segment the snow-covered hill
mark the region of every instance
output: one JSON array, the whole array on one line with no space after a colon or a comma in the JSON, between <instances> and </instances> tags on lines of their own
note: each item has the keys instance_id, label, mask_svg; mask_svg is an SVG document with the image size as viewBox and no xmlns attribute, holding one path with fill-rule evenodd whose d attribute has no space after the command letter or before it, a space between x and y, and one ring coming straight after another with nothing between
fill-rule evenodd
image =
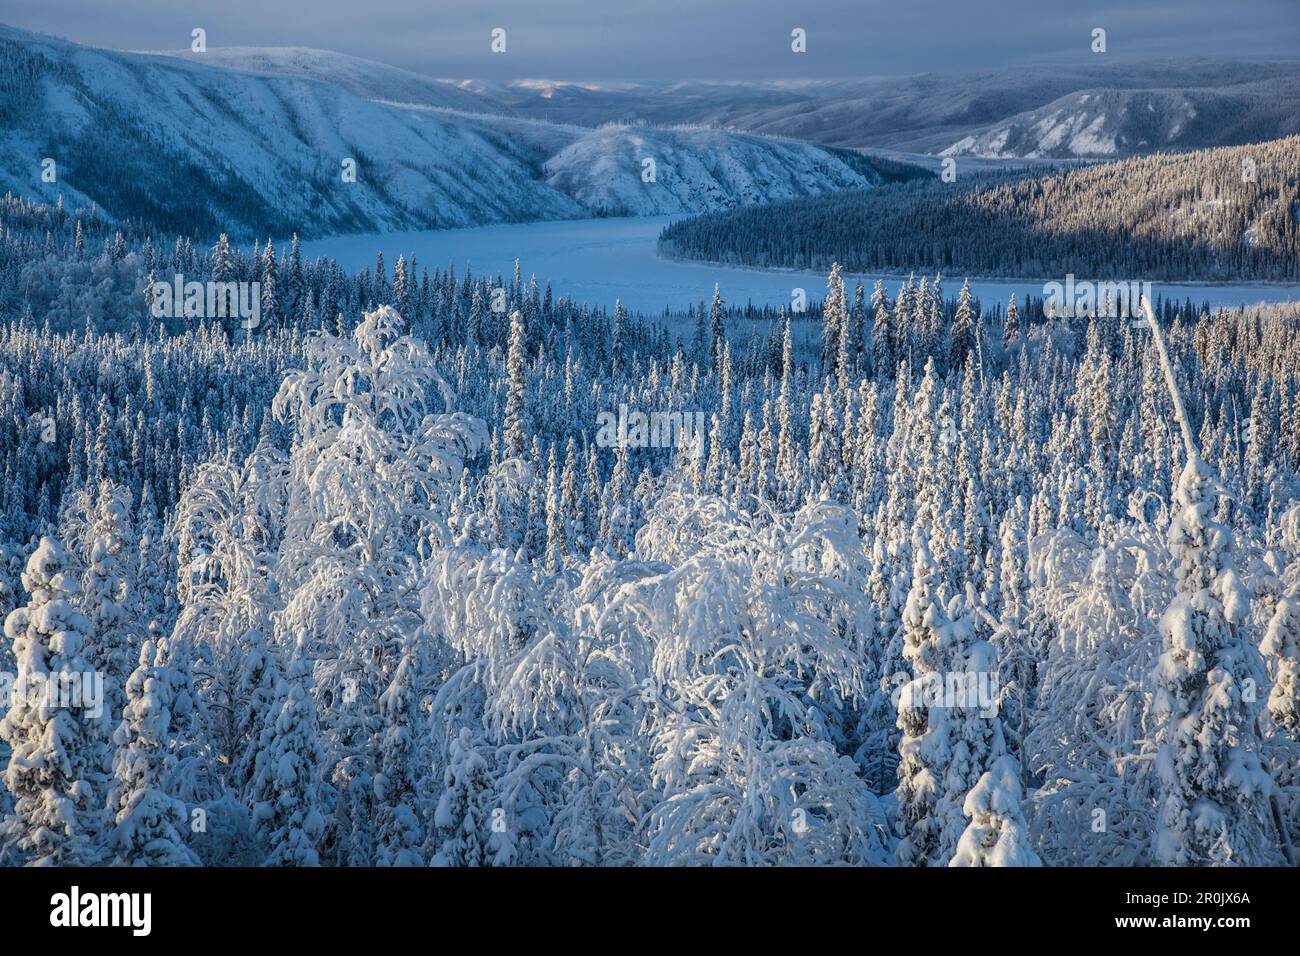
<instances>
[{"instance_id":1,"label":"snow-covered hill","mask_svg":"<svg viewBox=\"0 0 1300 956\"><path fill-rule=\"evenodd\" d=\"M654 215L726 208L850 188L864 180L864 168L854 157L811 149L804 143L703 129L668 129L616 126L589 132L549 159L544 166L548 183L592 209L611 215ZM642 179L651 172L644 160L653 159L653 183Z\"/></svg>"},{"instance_id":2,"label":"snow-covered hill","mask_svg":"<svg viewBox=\"0 0 1300 956\"><path fill-rule=\"evenodd\" d=\"M482 91L496 104L517 114L591 125L610 120L698 123L837 146L935 154L951 147L960 154L1072 157L1106 156L1107 145L1123 156L1167 147L1196 148L1270 140L1294 134L1300 121L1300 61L1245 61L1182 59L1078 65L1040 65L964 74L927 74L834 81L787 81L764 84L680 82L668 84L592 84L520 82Z\"/></svg>"},{"instance_id":3,"label":"snow-covered hill","mask_svg":"<svg viewBox=\"0 0 1300 956\"><path fill-rule=\"evenodd\" d=\"M1300 133L1300 78L1283 78L1221 89L1129 90L1089 90L1072 93L1040 108L1013 116L954 143L943 154L1009 157L1115 157L1172 148L1185 149L1256 141Z\"/></svg>"},{"instance_id":4,"label":"snow-covered hill","mask_svg":"<svg viewBox=\"0 0 1300 956\"><path fill-rule=\"evenodd\" d=\"M383 63L331 51L297 47L224 47L210 49L203 53L188 51L159 51L160 55L172 56L203 64L266 74L330 82L362 98L475 112L509 113L510 109L476 92L464 89L454 82L437 80Z\"/></svg>"},{"instance_id":5,"label":"snow-covered hill","mask_svg":"<svg viewBox=\"0 0 1300 956\"><path fill-rule=\"evenodd\" d=\"M631 127L602 130L363 98L332 82L231 69L162 55L117 53L0 26L0 77L0 189L52 200L95 201L114 218L137 217L177 232L321 236L333 234L579 217L612 212L705 211L776 198L871 185L879 179L865 159L812 145L745 135ZM659 172L654 183L640 181L644 158L655 158ZM42 181L44 158L56 160L57 181ZM345 180L348 160L355 161L356 181Z\"/></svg>"}]
</instances>

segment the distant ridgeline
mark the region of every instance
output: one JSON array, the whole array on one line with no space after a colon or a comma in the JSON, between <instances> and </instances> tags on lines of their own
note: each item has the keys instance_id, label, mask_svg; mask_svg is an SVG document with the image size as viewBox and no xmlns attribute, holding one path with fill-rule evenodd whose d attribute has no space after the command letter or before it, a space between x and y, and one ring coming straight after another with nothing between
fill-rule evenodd
<instances>
[{"instance_id":1,"label":"distant ridgeline","mask_svg":"<svg viewBox=\"0 0 1300 956\"><path fill-rule=\"evenodd\" d=\"M865 188L917 174L904 164L813 143L713 128L614 124L592 128L508 116L400 106L357 95L338 85L236 70L164 56L100 50L0 26L0 190L53 205L61 195L70 207L97 205L106 220L147 224L155 233L183 234L213 242L221 232L241 242L264 236L316 236L609 216L687 214L843 189Z\"/></svg>"},{"instance_id":2,"label":"distant ridgeline","mask_svg":"<svg viewBox=\"0 0 1300 956\"><path fill-rule=\"evenodd\" d=\"M762 206L706 214L667 225L659 241L660 253L672 257L758 266L824 270L836 261L848 272L938 270L990 276L1041 277L1075 275L1171 280L1297 280L1300 276L1300 136L1251 145L1143 157L1038 175L963 173L959 158L955 183L935 178L886 188L796 199Z\"/></svg>"}]
</instances>

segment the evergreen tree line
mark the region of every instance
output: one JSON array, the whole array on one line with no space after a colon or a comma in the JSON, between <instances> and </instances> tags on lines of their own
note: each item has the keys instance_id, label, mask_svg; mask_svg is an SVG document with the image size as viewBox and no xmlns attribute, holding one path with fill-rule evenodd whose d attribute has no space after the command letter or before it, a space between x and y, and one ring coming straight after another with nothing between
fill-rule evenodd
<instances>
[{"instance_id":1,"label":"evergreen tree line","mask_svg":"<svg viewBox=\"0 0 1300 956\"><path fill-rule=\"evenodd\" d=\"M953 183L935 177L919 182L798 199L705 214L668 224L658 240L661 255L722 263L826 271L836 261L849 272L903 272L920 268L982 276L1119 278L1172 281L1259 280L1294 282L1300 275L1300 137L1249 145L1140 157L1034 175L963 172L959 157Z\"/></svg>"}]
</instances>

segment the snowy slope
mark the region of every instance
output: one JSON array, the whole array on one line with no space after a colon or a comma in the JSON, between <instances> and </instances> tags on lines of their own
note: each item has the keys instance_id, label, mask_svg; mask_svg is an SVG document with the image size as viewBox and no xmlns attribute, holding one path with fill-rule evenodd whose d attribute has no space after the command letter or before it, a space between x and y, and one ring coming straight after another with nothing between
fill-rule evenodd
<instances>
[{"instance_id":1,"label":"snowy slope","mask_svg":"<svg viewBox=\"0 0 1300 956\"><path fill-rule=\"evenodd\" d=\"M330 82L362 98L476 112L510 113L509 109L478 93L465 90L453 82L436 80L386 64L331 51L297 47L213 47L201 54L190 51L158 51L158 55L172 56L203 64L266 74Z\"/></svg>"},{"instance_id":2,"label":"snowy slope","mask_svg":"<svg viewBox=\"0 0 1300 956\"><path fill-rule=\"evenodd\" d=\"M94 200L112 216L143 218L169 231L317 236L346 233L581 217L618 208L634 211L699 211L876 182L866 161L810 145L721 133L698 137L675 131L633 129L602 131L515 118L376 102L331 83L229 69L166 56L109 52L0 26L0 53L17 82L1 86L0 190L77 201ZM639 179L645 139L654 142L667 160L663 199L634 196L627 184ZM58 160L58 183L40 181L43 157ZM343 161L356 160L356 182L343 182Z\"/></svg>"},{"instance_id":3,"label":"snowy slope","mask_svg":"<svg viewBox=\"0 0 1300 956\"><path fill-rule=\"evenodd\" d=\"M702 129L663 129L619 126L600 128L581 137L544 163L548 183L586 206L611 215L652 215L720 209L849 188L864 182L862 173L848 164L850 157L833 155L797 142ZM653 182L643 181L646 159L653 160Z\"/></svg>"},{"instance_id":4,"label":"snowy slope","mask_svg":"<svg viewBox=\"0 0 1300 956\"><path fill-rule=\"evenodd\" d=\"M1109 157L1133 155L1159 149L1188 149L1241 144L1300 133L1300 78L1292 77L1219 89L1142 90L1138 91L1097 89L1075 92L1036 109L1009 118L975 134L965 136L943 151L944 155L968 155L1006 157Z\"/></svg>"},{"instance_id":5,"label":"snowy slope","mask_svg":"<svg viewBox=\"0 0 1300 956\"><path fill-rule=\"evenodd\" d=\"M872 147L919 153L937 153L960 142L962 151L992 155L1005 130L1007 145L1025 141L1017 156L1034 154L1038 139L1062 138L1050 156L1097 156L1095 135L1104 143L1118 137L1117 152L1128 153L1175 145L1191 148L1276 139L1293 133L1300 113L1300 61L1241 61L1190 59L1127 61L1107 59L1105 64L1038 65L962 74L927 74L834 81L789 81L766 83L577 84L530 81L483 89L485 95L519 115L592 125L610 121L689 122L851 148ZM1074 119L1081 94L1119 96L1118 106L1090 134L1086 132L1100 114L1085 109ZM1126 99L1169 113L1124 126L1117 119ZM1185 127L1164 143L1163 134L1176 126L1185 100L1214 120ZM1037 134L1031 128L1058 111L1063 114ZM1070 154L1068 146L1077 136L1082 152Z\"/></svg>"}]
</instances>

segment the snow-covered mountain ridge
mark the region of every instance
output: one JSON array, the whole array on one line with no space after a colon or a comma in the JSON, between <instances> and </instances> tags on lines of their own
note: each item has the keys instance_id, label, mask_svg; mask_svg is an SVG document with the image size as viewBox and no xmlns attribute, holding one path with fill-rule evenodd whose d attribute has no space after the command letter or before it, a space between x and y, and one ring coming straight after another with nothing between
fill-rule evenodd
<instances>
[{"instance_id":1,"label":"snow-covered mountain ridge","mask_svg":"<svg viewBox=\"0 0 1300 956\"><path fill-rule=\"evenodd\" d=\"M144 219L170 230L307 236L622 214L631 215L722 209L746 203L873 185L881 179L867 159L805 143L706 130L631 126L598 129L362 98L338 83L213 66L172 57L101 50L0 26L0 117L0 189L45 199L98 203L111 217ZM392 98L410 97L411 86L394 83ZM656 160L651 182L642 178L646 158ZM53 180L42 174L53 158Z\"/></svg>"},{"instance_id":2,"label":"snow-covered mountain ridge","mask_svg":"<svg viewBox=\"0 0 1300 956\"><path fill-rule=\"evenodd\" d=\"M1160 149L1185 149L1280 138L1300 132L1300 78L1285 78L1223 89L1119 90L1095 89L1072 93L1039 108L1016 115L962 139L943 151L943 155L1044 158L1128 156Z\"/></svg>"},{"instance_id":3,"label":"snow-covered mountain ridge","mask_svg":"<svg viewBox=\"0 0 1300 956\"><path fill-rule=\"evenodd\" d=\"M500 112L591 125L609 120L644 119L651 122L692 122L843 147L918 153L1021 157L1088 158L1136 155L1164 149L1192 149L1273 140L1300 132L1300 62L1188 58L1076 64L1043 64L979 72L796 82L750 83L685 82L628 84L587 84L528 81L474 89Z\"/></svg>"},{"instance_id":4,"label":"snow-covered mountain ridge","mask_svg":"<svg viewBox=\"0 0 1300 956\"><path fill-rule=\"evenodd\" d=\"M1300 62L1188 59L1041 66L950 75L936 74L829 81L618 83L583 83L541 79L494 83L432 79L383 64L327 51L292 48L225 48L197 54L186 51L170 55L227 67L301 78L326 79L370 100L390 100L594 127L610 122L689 123L840 147L982 157L1066 159L1119 157L1169 149L1190 149L1271 140L1300 132Z\"/></svg>"}]
</instances>

